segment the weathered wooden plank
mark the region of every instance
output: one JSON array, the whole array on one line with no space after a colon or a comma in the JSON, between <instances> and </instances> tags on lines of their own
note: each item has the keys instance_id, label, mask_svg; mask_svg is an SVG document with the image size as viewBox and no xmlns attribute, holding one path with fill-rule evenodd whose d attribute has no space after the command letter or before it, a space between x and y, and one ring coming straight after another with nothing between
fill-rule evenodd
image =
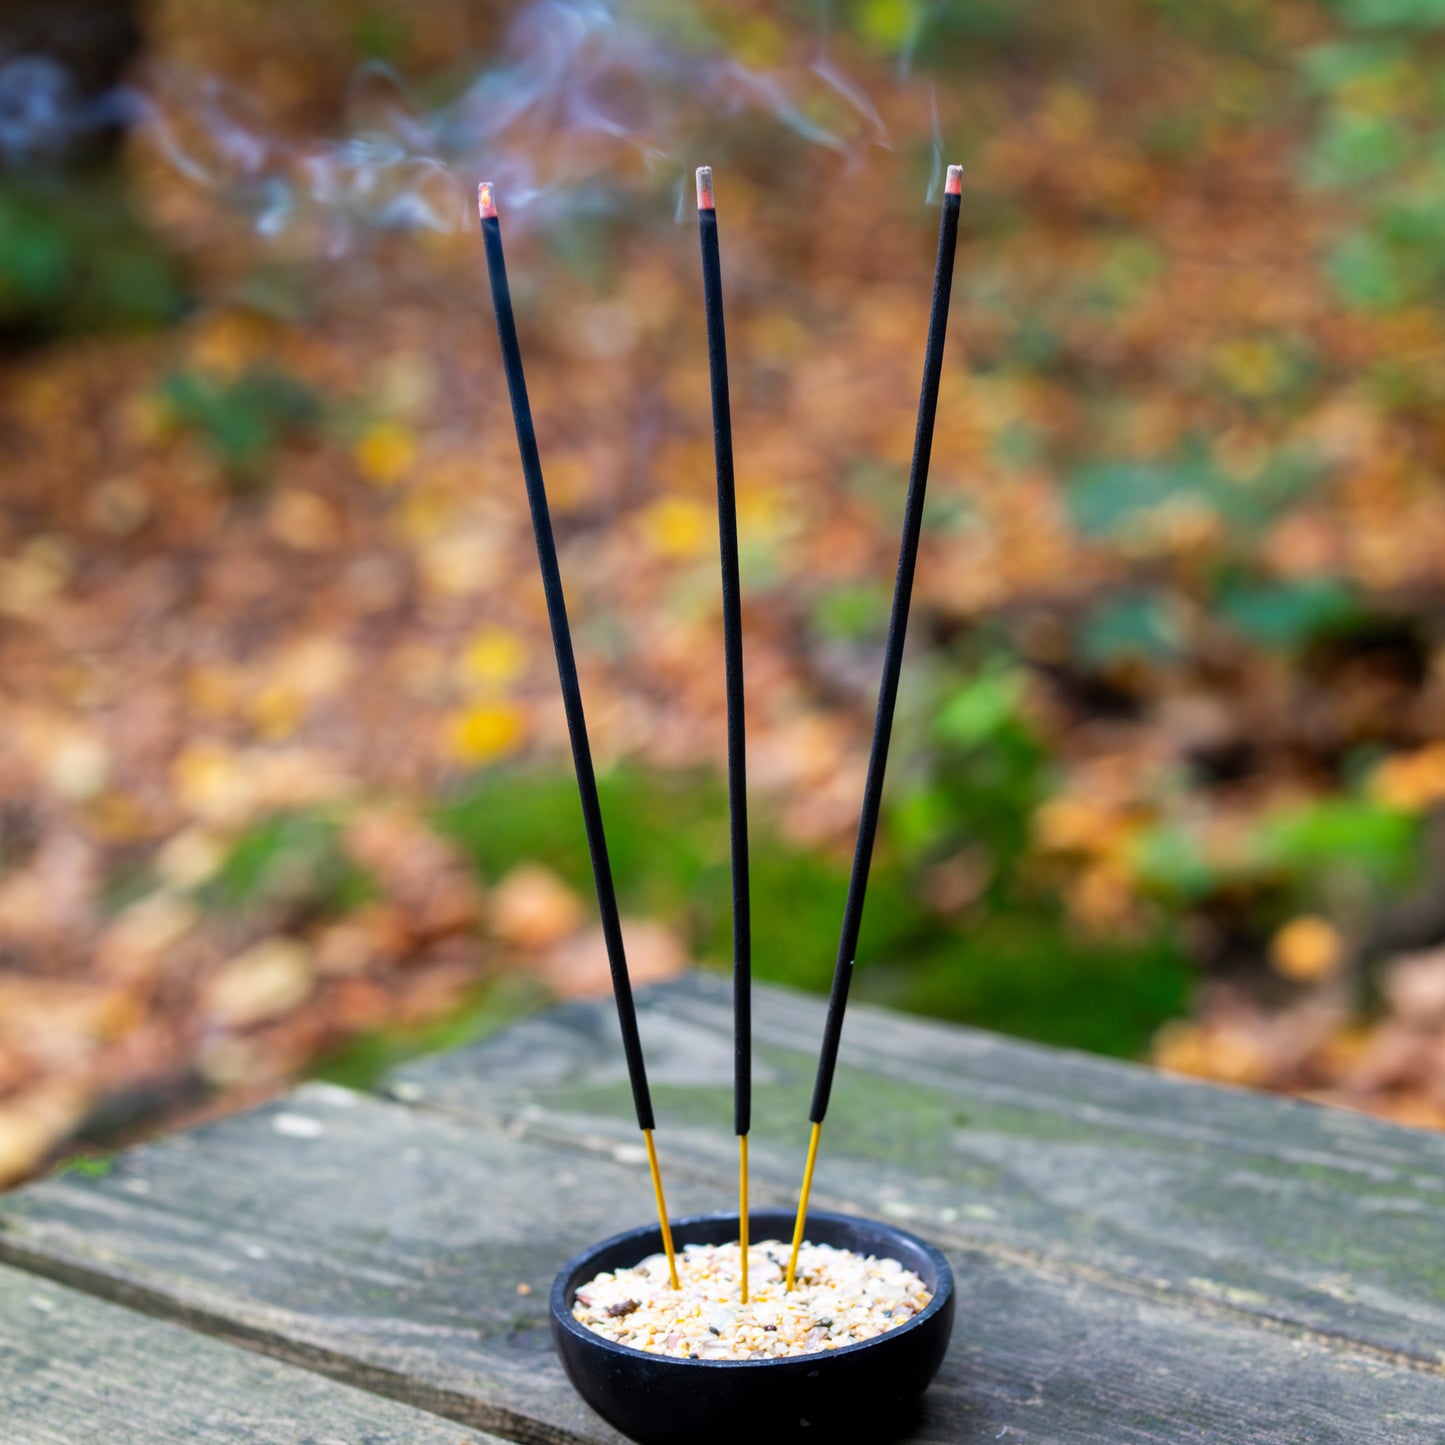
<instances>
[{"instance_id":1,"label":"weathered wooden plank","mask_svg":"<svg viewBox=\"0 0 1445 1445\"><path fill-rule=\"evenodd\" d=\"M0 1267L0 1437L9 1445L245 1445L499 1445L500 1441L392 1402L90 1297L47 1280Z\"/></svg>"},{"instance_id":2,"label":"weathered wooden plank","mask_svg":"<svg viewBox=\"0 0 1445 1445\"><path fill-rule=\"evenodd\" d=\"M553 1358L545 1326L546 1287L555 1268L574 1248L647 1217L647 1178L635 1140L541 1143L508 1129L311 1086L279 1105L123 1155L106 1179L62 1176L8 1198L0 1212L0 1256L469 1423L534 1442L617 1440L573 1396ZM955 1248L961 1303L954 1347L913 1438L928 1441L1034 1441L1057 1445L1142 1445L1146 1442L1237 1441L1260 1445L1403 1445L1445 1433L1445 1394L1438 1375L1299 1331L1267 1328L1240 1311L1089 1278L1074 1268ZM674 1167L668 1179L678 1212L725 1202L732 1180Z\"/></svg>"},{"instance_id":3,"label":"weathered wooden plank","mask_svg":"<svg viewBox=\"0 0 1445 1445\"><path fill-rule=\"evenodd\" d=\"M1052 1259L1362 1342L1437 1365L1445 1360L1445 1255L1438 1246L1445 1205L1445 1137L1259 1094L1167 1078L1147 1070L861 1008L850 1018L819 1171L820 1200L851 1201L967 1247L997 1247ZM514 1122L556 1139L628 1136L628 1094L612 1012L603 1004L573 1004L532 1019L476 1047L410 1065L391 1084L397 1095L470 1117ZM732 1167L730 995L725 981L701 975L645 994L639 1001L665 1162L726 1173ZM757 1062L751 1161L759 1179L785 1193L796 1188L823 1001L768 987L759 990L753 1014Z\"/></svg>"},{"instance_id":4,"label":"weathered wooden plank","mask_svg":"<svg viewBox=\"0 0 1445 1445\"><path fill-rule=\"evenodd\" d=\"M546 1329L546 1295L552 1269L583 1244L646 1218L649 1185L642 1163L590 1158L327 1086L311 1086L279 1105L123 1155L105 1180L64 1176L8 1197L0 1224L0 1258L265 1350L430 1410L517 1438L547 1441L595 1438L591 1416L565 1383Z\"/></svg>"}]
</instances>

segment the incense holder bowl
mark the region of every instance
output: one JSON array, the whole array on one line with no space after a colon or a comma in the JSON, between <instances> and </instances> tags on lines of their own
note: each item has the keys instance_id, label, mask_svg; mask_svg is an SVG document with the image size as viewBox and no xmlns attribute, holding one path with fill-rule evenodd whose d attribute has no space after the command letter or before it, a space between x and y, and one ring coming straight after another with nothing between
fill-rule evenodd
<instances>
[{"instance_id":1,"label":"incense holder bowl","mask_svg":"<svg viewBox=\"0 0 1445 1445\"><path fill-rule=\"evenodd\" d=\"M577 1322L571 1314L577 1289L601 1271L625 1268L663 1249L657 1224L623 1233L589 1248L564 1265L553 1284L550 1301L554 1341L569 1378L589 1405L620 1432L643 1445L775 1445L795 1441L846 1441L853 1445L892 1440L908 1432L918 1404L944 1357L954 1323L955 1297L952 1271L945 1255L921 1238L882 1222L814 1211L808 1214L808 1239L898 1261L921 1276L934 1298L920 1314L886 1334L835 1350L790 1357L735 1361L682 1359L641 1351L609 1341ZM738 1238L737 1214L694 1215L672 1222L674 1245L723 1243ZM750 1239L790 1238L795 1221L790 1211L755 1211L750 1214Z\"/></svg>"}]
</instances>

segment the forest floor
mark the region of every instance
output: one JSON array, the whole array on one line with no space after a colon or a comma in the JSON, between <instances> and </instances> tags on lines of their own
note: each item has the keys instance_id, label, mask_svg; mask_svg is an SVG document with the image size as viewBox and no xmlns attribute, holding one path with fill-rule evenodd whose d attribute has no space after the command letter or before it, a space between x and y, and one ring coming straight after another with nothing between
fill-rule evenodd
<instances>
[{"instance_id":1,"label":"forest floor","mask_svg":"<svg viewBox=\"0 0 1445 1445\"><path fill-rule=\"evenodd\" d=\"M859 980L872 998L1440 1127L1445 1117L1445 908L1429 884L1445 787L1444 494L1445 321L1417 297L1352 306L1336 281L1359 208L1312 173L1321 101L1306 61L1339 38L1319 6L1251 10L1249 45L1175 25L1162 7L1117 3L1064 38L1029 32L980 44L949 87L898 86L888 5L865 7L835 43L878 115L831 87L809 114L852 148L905 135L854 180L835 151L757 124L717 158L737 436L760 976L825 985L857 811L910 442L933 246L928 106L967 141L968 193L905 691ZM126 181L183 279L185 312L166 326L12 347L0 369L0 1182L23 1177L67 1149L247 1102L316 1067L360 1081L405 1051L457 1041L547 997L606 990L535 558L474 230L359 235L330 262L306 238L264 242L221 196L136 139ZM638 983L728 958L723 701L711 441L696 244L668 211L606 208L507 231L521 326ZM333 131L357 54L354 6L323 7L288 41L222 5L157 8L150 61L245 81L277 137ZM401 70L497 42L462 6L437 2L391 49ZM805 76L812 42L750 6L705 8L733 47ZM537 147L565 140L549 112L535 118Z\"/></svg>"}]
</instances>

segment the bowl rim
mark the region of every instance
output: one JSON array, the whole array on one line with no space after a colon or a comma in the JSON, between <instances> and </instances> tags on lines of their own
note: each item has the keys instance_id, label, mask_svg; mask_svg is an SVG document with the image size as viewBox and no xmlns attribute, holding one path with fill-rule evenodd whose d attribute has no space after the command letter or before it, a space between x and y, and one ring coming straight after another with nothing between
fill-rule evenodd
<instances>
[{"instance_id":1,"label":"bowl rim","mask_svg":"<svg viewBox=\"0 0 1445 1445\"><path fill-rule=\"evenodd\" d=\"M566 1262L555 1277L549 1299L553 1322L590 1347L653 1364L690 1368L753 1369L801 1365L820 1360L833 1360L867 1351L886 1341L899 1340L923 1326L950 1302L955 1288L952 1267L943 1252L926 1239L900 1227L865 1216L810 1209L808 1220L823 1219L853 1226L869 1225L883 1234L905 1240L928 1255L937 1273L937 1283L929 1304L906 1323L868 1339L832 1350L819 1350L797 1355L735 1360L681 1358L643 1350L613 1341L581 1324L572 1315L565 1301L566 1282L591 1258L628 1239L659 1230L656 1222L621 1232L587 1247ZM668 1221L674 1230L698 1224L738 1220L737 1211L715 1211L677 1217ZM790 1211L765 1209L749 1210L750 1218L776 1213L793 1217Z\"/></svg>"}]
</instances>

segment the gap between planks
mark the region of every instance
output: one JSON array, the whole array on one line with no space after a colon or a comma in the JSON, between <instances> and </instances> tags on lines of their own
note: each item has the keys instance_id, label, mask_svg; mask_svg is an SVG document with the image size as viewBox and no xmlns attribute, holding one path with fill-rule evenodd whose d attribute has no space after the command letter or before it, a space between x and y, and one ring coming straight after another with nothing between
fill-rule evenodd
<instances>
[{"instance_id":1,"label":"gap between planks","mask_svg":"<svg viewBox=\"0 0 1445 1445\"><path fill-rule=\"evenodd\" d=\"M204 1310L158 1288L140 1285L62 1256L31 1250L7 1236L0 1224L0 1263L66 1286L147 1317L189 1328L201 1334L340 1382L458 1424L488 1432L521 1445L598 1445L598 1437L578 1434L484 1402L479 1398L428 1384L400 1371L391 1371L348 1354L304 1342L236 1320L232 1315Z\"/></svg>"}]
</instances>

